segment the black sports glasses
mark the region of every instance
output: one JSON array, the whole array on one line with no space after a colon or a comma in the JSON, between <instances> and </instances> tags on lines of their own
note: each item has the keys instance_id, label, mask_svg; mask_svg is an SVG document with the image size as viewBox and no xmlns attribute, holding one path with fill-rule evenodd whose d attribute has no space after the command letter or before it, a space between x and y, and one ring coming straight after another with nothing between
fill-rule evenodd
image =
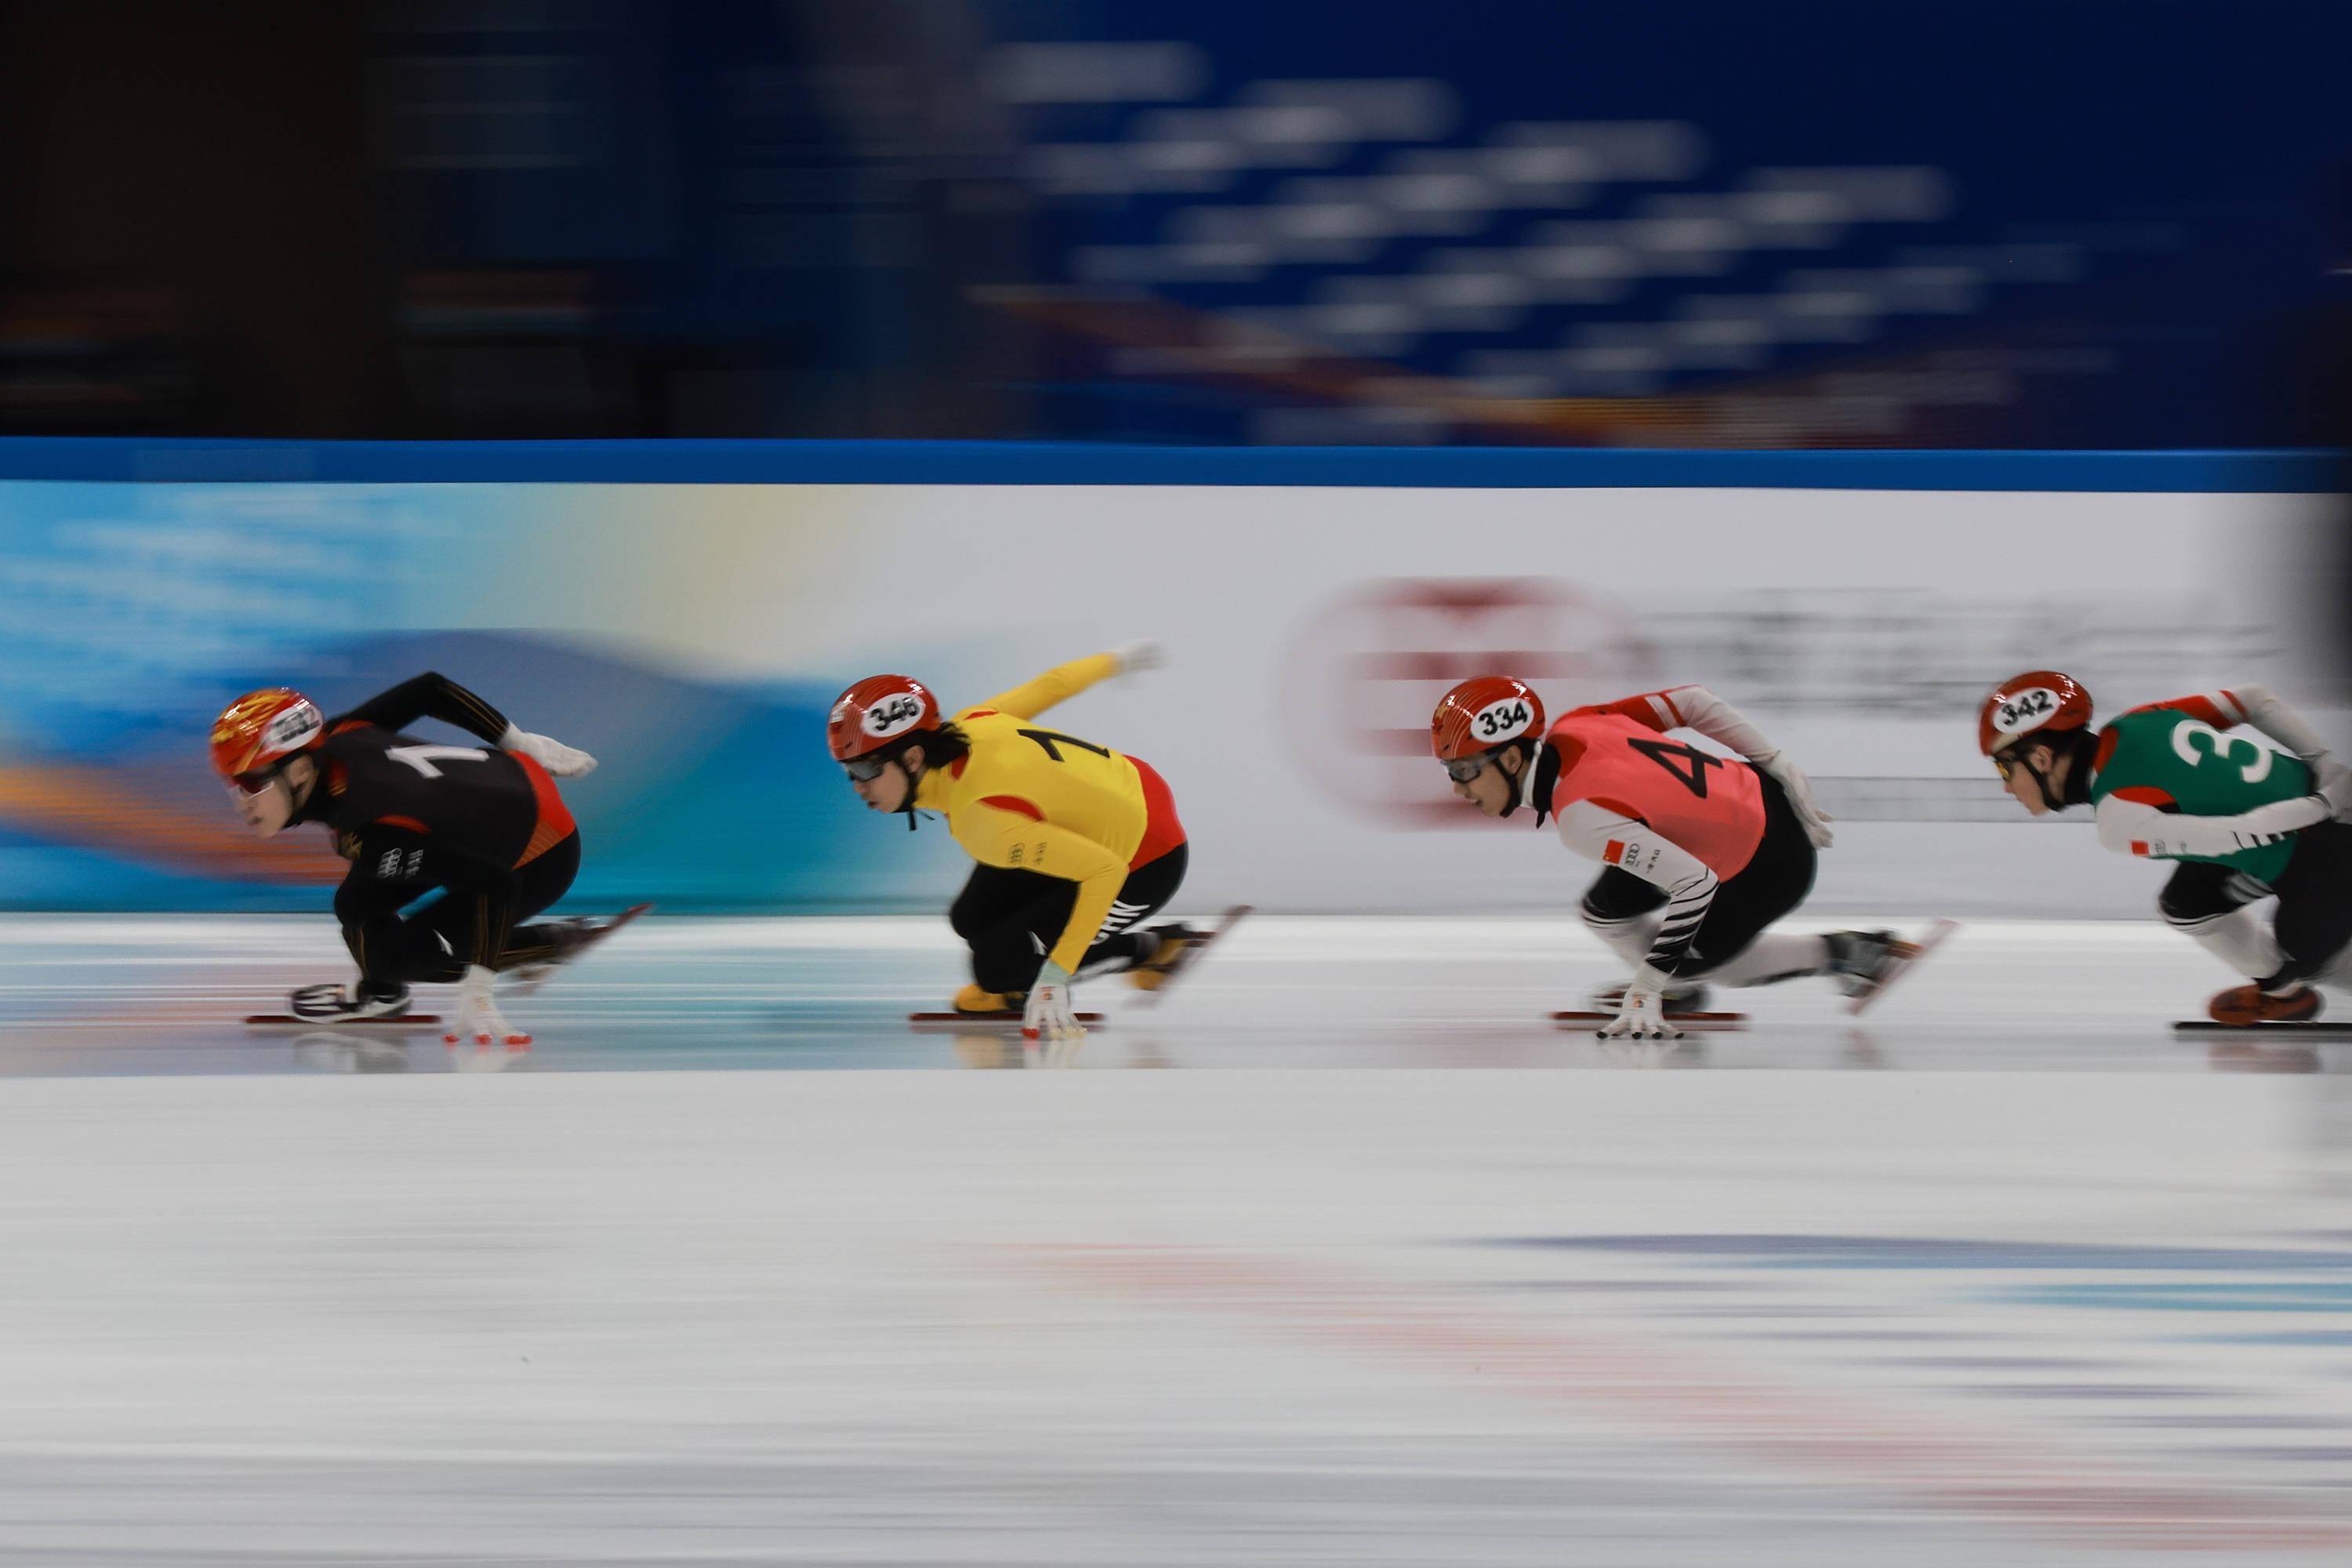
<instances>
[{"instance_id":1,"label":"black sports glasses","mask_svg":"<svg viewBox=\"0 0 2352 1568\"><path fill-rule=\"evenodd\" d=\"M860 783L870 782L879 776L887 764L888 759L877 756L866 756L847 760L843 763L845 772L852 781Z\"/></svg>"},{"instance_id":2,"label":"black sports glasses","mask_svg":"<svg viewBox=\"0 0 2352 1568\"><path fill-rule=\"evenodd\" d=\"M1456 783L1465 783L1475 778L1486 768L1490 759L1487 753L1448 759L1444 763L1448 777Z\"/></svg>"}]
</instances>

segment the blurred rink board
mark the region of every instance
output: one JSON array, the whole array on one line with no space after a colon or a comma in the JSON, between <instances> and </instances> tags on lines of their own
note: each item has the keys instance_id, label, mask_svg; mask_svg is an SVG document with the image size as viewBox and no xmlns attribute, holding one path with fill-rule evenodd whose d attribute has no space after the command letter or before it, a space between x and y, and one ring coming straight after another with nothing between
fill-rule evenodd
<instances>
[{"instance_id":1,"label":"blurred rink board","mask_svg":"<svg viewBox=\"0 0 2352 1568\"><path fill-rule=\"evenodd\" d=\"M401 1079L70 1079L14 1082L0 1156L0 1558L27 1562L190 1562L508 1561L716 1563L1696 1564L2341 1564L2352 1552L2352 1382L2346 1377L2352 1237L2299 1160L2310 1078L2179 1074L1437 1071L1339 1073L595 1073Z\"/></svg>"},{"instance_id":2,"label":"blurred rink board","mask_svg":"<svg viewBox=\"0 0 2352 1568\"><path fill-rule=\"evenodd\" d=\"M887 832L856 805L821 747L823 712L840 686L881 668L919 675L952 706L977 702L1057 661L1145 636L1170 645L1170 668L1092 692L1055 712L1055 725L1148 758L1171 779L1195 847L1186 906L1402 912L1563 908L1584 877L1555 847L1469 816L1424 757L1427 710L1454 679L1497 668L1532 679L1553 710L1686 680L1715 687L1808 768L1843 828L1814 906L2086 916L2145 913L2158 878L2101 855L2083 824L2019 820L1973 748L1973 704L1996 679L2050 665L2084 678L2106 710L2234 681L2261 679L2337 721L2325 465L2298 455L1122 447L899 443L308 444L0 440L0 904L26 910L315 910L341 868L308 833L266 846L241 838L202 763L205 723L229 698L257 684L297 684L331 709L429 666L474 687L520 721L596 752L604 767L567 790L586 836L579 903L655 900L672 910L830 912L939 907L963 868L946 835Z\"/></svg>"}]
</instances>

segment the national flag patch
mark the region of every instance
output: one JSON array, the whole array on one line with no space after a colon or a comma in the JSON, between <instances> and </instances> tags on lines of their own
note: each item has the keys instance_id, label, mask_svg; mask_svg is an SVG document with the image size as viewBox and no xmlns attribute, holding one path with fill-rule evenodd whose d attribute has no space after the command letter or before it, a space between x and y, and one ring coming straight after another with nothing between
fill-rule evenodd
<instances>
[{"instance_id":1,"label":"national flag patch","mask_svg":"<svg viewBox=\"0 0 2352 1568\"><path fill-rule=\"evenodd\" d=\"M2149 844L2146 841L2133 841L2130 847L2133 855L2138 857L2147 857L2149 853Z\"/></svg>"},{"instance_id":2,"label":"national flag patch","mask_svg":"<svg viewBox=\"0 0 2352 1568\"><path fill-rule=\"evenodd\" d=\"M1602 858L1607 863L1614 865L1622 862L1627 848L1625 842L1612 839L1607 843Z\"/></svg>"}]
</instances>

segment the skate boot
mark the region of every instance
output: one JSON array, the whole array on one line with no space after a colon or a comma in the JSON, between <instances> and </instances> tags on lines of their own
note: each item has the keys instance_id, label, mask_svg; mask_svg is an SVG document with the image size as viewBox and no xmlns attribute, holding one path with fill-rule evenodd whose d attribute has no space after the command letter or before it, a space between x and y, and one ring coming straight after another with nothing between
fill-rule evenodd
<instances>
[{"instance_id":1,"label":"skate boot","mask_svg":"<svg viewBox=\"0 0 2352 1568\"><path fill-rule=\"evenodd\" d=\"M1019 1012L1025 1006L1026 993L987 993L975 984L967 984L957 994L951 1006L957 1014L982 1016L992 1016Z\"/></svg>"},{"instance_id":2,"label":"skate boot","mask_svg":"<svg viewBox=\"0 0 2352 1568\"><path fill-rule=\"evenodd\" d=\"M1886 930L1859 931L1833 931L1823 934L1832 954L1828 973L1843 994L1858 1001L1870 997L1885 985L1918 952L1917 947Z\"/></svg>"},{"instance_id":3,"label":"skate boot","mask_svg":"<svg viewBox=\"0 0 2352 1568\"><path fill-rule=\"evenodd\" d=\"M515 983L514 995L530 995L559 970L614 932L653 909L652 904L639 904L611 917L570 917L535 923L530 930L536 934L542 933L551 951L548 956L520 964L507 972Z\"/></svg>"},{"instance_id":4,"label":"skate boot","mask_svg":"<svg viewBox=\"0 0 2352 1568\"><path fill-rule=\"evenodd\" d=\"M2221 991L2209 1002L2209 1016L2214 1022L2231 1026L2250 1026L2263 1023L2308 1021L2316 1018L2324 1009L2321 994L2310 986L2298 984L2287 992L2274 994L2263 992L2260 985L2250 984Z\"/></svg>"},{"instance_id":5,"label":"skate boot","mask_svg":"<svg viewBox=\"0 0 2352 1568\"><path fill-rule=\"evenodd\" d=\"M362 982L350 993L335 984L321 984L301 987L289 994L289 1012L298 1018L323 1023L402 1016L410 1009L411 998L407 986L378 987Z\"/></svg>"},{"instance_id":6,"label":"skate boot","mask_svg":"<svg viewBox=\"0 0 2352 1568\"><path fill-rule=\"evenodd\" d=\"M1128 984L1147 992L1159 990L1184 967L1206 939L1207 933L1176 922L1150 929L1147 933L1158 939L1152 956L1125 973Z\"/></svg>"},{"instance_id":7,"label":"skate boot","mask_svg":"<svg viewBox=\"0 0 2352 1568\"><path fill-rule=\"evenodd\" d=\"M573 956L590 945L602 931L604 921L585 917L573 917L543 921L545 938L552 951L548 957L520 964L507 973L519 983L536 986Z\"/></svg>"},{"instance_id":8,"label":"skate boot","mask_svg":"<svg viewBox=\"0 0 2352 1568\"><path fill-rule=\"evenodd\" d=\"M1662 1015L1668 1018L1708 1011L1712 991L1703 981L1672 984L1661 993ZM1593 1011L1614 1016L1621 1009L1627 984L1620 983L1596 989L1590 996Z\"/></svg>"}]
</instances>

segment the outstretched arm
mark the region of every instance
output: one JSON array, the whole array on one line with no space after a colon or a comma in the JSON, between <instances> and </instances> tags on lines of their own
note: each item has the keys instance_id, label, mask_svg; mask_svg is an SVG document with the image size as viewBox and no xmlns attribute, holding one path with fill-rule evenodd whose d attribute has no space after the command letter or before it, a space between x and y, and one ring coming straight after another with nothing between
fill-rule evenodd
<instances>
[{"instance_id":1,"label":"outstretched arm","mask_svg":"<svg viewBox=\"0 0 2352 1568\"><path fill-rule=\"evenodd\" d=\"M330 721L329 731L357 722L398 731L425 717L449 723L504 750L530 756L555 777L575 777L592 772L597 763L592 755L543 736L521 731L478 695L436 672L429 671L393 688Z\"/></svg>"},{"instance_id":2,"label":"outstretched arm","mask_svg":"<svg viewBox=\"0 0 2352 1568\"><path fill-rule=\"evenodd\" d=\"M496 744L513 728L504 715L474 693L437 672L427 671L384 691L329 721L330 731L355 722L398 731L425 717L446 722Z\"/></svg>"},{"instance_id":3,"label":"outstretched arm","mask_svg":"<svg viewBox=\"0 0 2352 1568\"><path fill-rule=\"evenodd\" d=\"M1028 682L991 698L977 707L1028 720L1108 679L1157 667L1165 662L1164 650L1156 643L1139 642L1057 666Z\"/></svg>"}]
</instances>

